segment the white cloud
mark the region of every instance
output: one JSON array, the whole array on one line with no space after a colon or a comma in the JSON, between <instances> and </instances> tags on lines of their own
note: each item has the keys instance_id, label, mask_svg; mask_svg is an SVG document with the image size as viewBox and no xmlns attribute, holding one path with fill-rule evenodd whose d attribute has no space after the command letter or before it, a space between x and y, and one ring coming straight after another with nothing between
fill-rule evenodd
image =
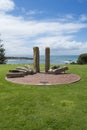
<instances>
[{"instance_id":1,"label":"white cloud","mask_svg":"<svg viewBox=\"0 0 87 130\"><path fill-rule=\"evenodd\" d=\"M71 35L67 36L61 35L62 36L48 37L40 38L35 41L35 43L38 43L36 45L40 47L41 53L43 51L46 46L50 47L52 52L52 54L56 54L57 51L57 54L75 54L73 53L77 54L87 52L86 47L87 49L87 42L78 42L74 40L72 39L74 39L73 35L69 36Z\"/></svg>"},{"instance_id":2,"label":"white cloud","mask_svg":"<svg viewBox=\"0 0 87 130\"><path fill-rule=\"evenodd\" d=\"M74 14L68 14L62 15L58 14L58 21L65 22L73 21L74 19Z\"/></svg>"},{"instance_id":3,"label":"white cloud","mask_svg":"<svg viewBox=\"0 0 87 130\"><path fill-rule=\"evenodd\" d=\"M45 46L48 46L52 48L55 48L60 47L58 48L62 47L65 48L66 47L65 44L61 44L64 43L68 40L72 39L74 37L72 36L67 36L61 35L59 36L50 36L36 39L34 42L36 43L36 45L41 47L41 49L45 48Z\"/></svg>"},{"instance_id":4,"label":"white cloud","mask_svg":"<svg viewBox=\"0 0 87 130\"><path fill-rule=\"evenodd\" d=\"M34 10L28 10L30 11L26 11L26 15L31 15L42 14L43 12L44 11Z\"/></svg>"},{"instance_id":5,"label":"white cloud","mask_svg":"<svg viewBox=\"0 0 87 130\"><path fill-rule=\"evenodd\" d=\"M2 34L1 37L5 46L6 50L6 54L10 55L14 55L33 54L33 46L39 45L38 46L40 47L41 51L41 53L44 53L44 49L46 46L50 46L52 50L56 50L56 49L64 51L71 50L75 51L76 49L77 53L87 50L84 48L87 47L87 42L79 42L75 41L75 39L74 35L76 34L84 28L87 28L87 24L82 22L81 20L76 22L75 21L69 22L71 21L63 22L62 22L54 20L53 21L49 20L49 21L27 20L22 17L13 16L9 14L3 13L1 11L0 16L0 33ZM74 19L69 15L67 15L67 17L65 19ZM9 11L14 8L9 8L8 11ZM9 2L13 2L11 1L9 0ZM8 10L3 10L6 11ZM64 17L62 18L64 19Z\"/></svg>"},{"instance_id":6,"label":"white cloud","mask_svg":"<svg viewBox=\"0 0 87 130\"><path fill-rule=\"evenodd\" d=\"M32 55L33 54L33 50L29 47L25 46L24 42L26 41L19 40L15 40L12 42L6 42L5 45L6 51L6 55L10 56L8 55L15 56L22 55L22 56L26 55L30 55L31 54ZM16 44L15 45L15 43L16 43Z\"/></svg>"},{"instance_id":7,"label":"white cloud","mask_svg":"<svg viewBox=\"0 0 87 130\"><path fill-rule=\"evenodd\" d=\"M80 16L79 20L82 22L83 22L87 21L87 15L84 15L84 14Z\"/></svg>"},{"instance_id":8,"label":"white cloud","mask_svg":"<svg viewBox=\"0 0 87 130\"><path fill-rule=\"evenodd\" d=\"M0 0L0 11L5 12L12 11L14 9L15 5L13 1L11 0Z\"/></svg>"},{"instance_id":9,"label":"white cloud","mask_svg":"<svg viewBox=\"0 0 87 130\"><path fill-rule=\"evenodd\" d=\"M32 20L27 21L25 20L21 17L15 17L10 15L4 14L0 14L0 19L1 17L0 24L0 30L5 33L8 33L8 35L27 36L33 37L38 35L41 34L52 35L67 34L78 32L79 30L84 28L87 27L87 24L81 23L64 23L56 22L40 21L41 22L33 20L31 21Z\"/></svg>"}]
</instances>

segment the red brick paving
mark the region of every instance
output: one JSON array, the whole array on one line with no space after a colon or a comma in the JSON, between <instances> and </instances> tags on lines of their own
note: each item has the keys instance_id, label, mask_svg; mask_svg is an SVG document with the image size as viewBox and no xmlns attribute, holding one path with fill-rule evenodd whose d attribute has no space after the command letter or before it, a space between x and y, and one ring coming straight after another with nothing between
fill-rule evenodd
<instances>
[{"instance_id":1,"label":"red brick paving","mask_svg":"<svg viewBox=\"0 0 87 130\"><path fill-rule=\"evenodd\" d=\"M80 77L78 75L74 74L58 74L56 75L52 74L38 73L37 74L25 76L24 77L10 78L6 79L8 80L15 83L22 84L38 85L51 85L66 84L76 82L80 80Z\"/></svg>"}]
</instances>

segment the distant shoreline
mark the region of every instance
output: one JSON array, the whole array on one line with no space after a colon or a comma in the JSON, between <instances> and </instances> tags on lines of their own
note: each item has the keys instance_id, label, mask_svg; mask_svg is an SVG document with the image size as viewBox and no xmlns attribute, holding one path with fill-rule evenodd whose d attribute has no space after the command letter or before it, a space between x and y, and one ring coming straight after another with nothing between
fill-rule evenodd
<instances>
[{"instance_id":1,"label":"distant shoreline","mask_svg":"<svg viewBox=\"0 0 87 130\"><path fill-rule=\"evenodd\" d=\"M14 59L17 60L33 60L33 58L25 57L6 57L7 60L11 60L9 59L14 60Z\"/></svg>"},{"instance_id":2,"label":"distant shoreline","mask_svg":"<svg viewBox=\"0 0 87 130\"><path fill-rule=\"evenodd\" d=\"M76 62L78 58L78 56L76 55L63 55L62 56L60 55L61 56L57 55L52 56L51 54L50 59L50 64L56 64L56 65L60 64L64 64L72 62ZM33 64L34 60L33 61L33 56L8 56L6 57L10 59L7 59L7 64ZM41 55L40 58L40 64L45 64L45 55Z\"/></svg>"}]
</instances>

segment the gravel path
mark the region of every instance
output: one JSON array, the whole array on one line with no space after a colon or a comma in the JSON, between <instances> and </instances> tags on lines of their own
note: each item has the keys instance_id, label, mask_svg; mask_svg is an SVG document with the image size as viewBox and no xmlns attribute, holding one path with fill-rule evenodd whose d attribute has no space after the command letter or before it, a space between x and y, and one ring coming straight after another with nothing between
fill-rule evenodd
<instances>
[{"instance_id":1,"label":"gravel path","mask_svg":"<svg viewBox=\"0 0 87 130\"><path fill-rule=\"evenodd\" d=\"M76 82L80 80L80 77L78 75L74 74L58 74L56 75L52 74L38 73L37 74L31 75L26 76L17 78L6 78L7 80L15 83L22 84L38 85L51 85L66 84Z\"/></svg>"}]
</instances>

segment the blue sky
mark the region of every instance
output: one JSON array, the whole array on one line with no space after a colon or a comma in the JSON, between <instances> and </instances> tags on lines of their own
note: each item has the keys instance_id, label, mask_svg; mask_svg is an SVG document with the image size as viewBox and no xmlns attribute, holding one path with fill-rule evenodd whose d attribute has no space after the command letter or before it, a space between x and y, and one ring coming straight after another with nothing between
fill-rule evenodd
<instances>
[{"instance_id":1,"label":"blue sky","mask_svg":"<svg viewBox=\"0 0 87 130\"><path fill-rule=\"evenodd\" d=\"M0 30L1 38L3 41L4 46L6 50L6 55L33 55L33 47L37 45L40 49L40 54L44 54L45 47L49 46L51 49L51 54L58 55L65 55L70 54L74 55L77 54L86 53L87 51L87 35L86 37L87 31L87 0L0 0Z\"/></svg>"}]
</instances>

